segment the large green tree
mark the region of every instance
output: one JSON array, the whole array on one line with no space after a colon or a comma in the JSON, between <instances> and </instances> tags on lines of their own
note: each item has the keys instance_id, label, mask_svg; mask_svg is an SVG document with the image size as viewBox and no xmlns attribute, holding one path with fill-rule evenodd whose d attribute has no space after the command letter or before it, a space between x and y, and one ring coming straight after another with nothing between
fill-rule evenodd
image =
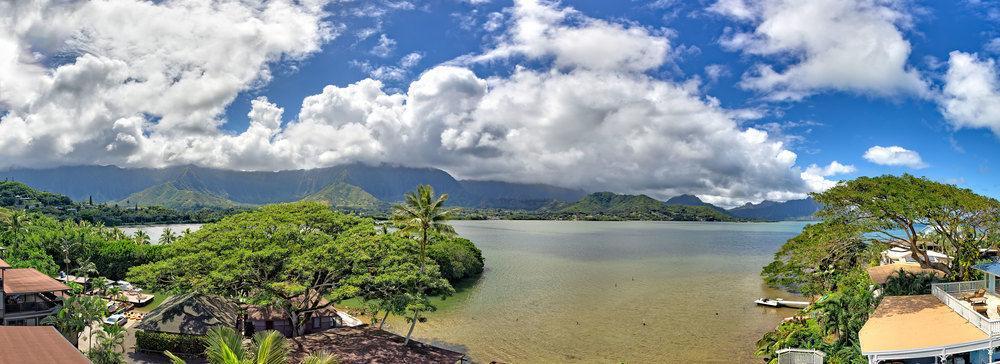
<instances>
[{"instance_id":1,"label":"large green tree","mask_svg":"<svg viewBox=\"0 0 1000 364\"><path fill-rule=\"evenodd\" d=\"M452 218L454 211L443 207L448 198L448 194L435 195L433 189L430 185L419 185L416 190L405 194L405 203L394 205L392 210L391 221L399 228L401 233L415 236L420 245L419 275L424 275L426 270L427 254L427 248L430 234L436 233L443 234L454 234L454 229L446 223ZM419 308L414 308L410 326L406 336L405 344L408 344L421 311ZM418 289L420 296L424 294L424 287L419 285Z\"/></svg>"},{"instance_id":2,"label":"large green tree","mask_svg":"<svg viewBox=\"0 0 1000 364\"><path fill-rule=\"evenodd\" d=\"M773 287L790 289L809 296L821 295L834 289L840 277L858 266L867 265L875 256L880 245L870 246L859 227L840 220L830 220L806 226L800 234L787 242L775 253L773 262L763 268L762 275L766 283Z\"/></svg>"},{"instance_id":3,"label":"large green tree","mask_svg":"<svg viewBox=\"0 0 1000 364\"><path fill-rule=\"evenodd\" d=\"M129 273L130 280L153 288L203 292L225 296L246 303L267 306L285 311L290 316L294 334L301 334L314 313L331 305L340 299L354 295L358 289L347 282L353 263L351 241L375 235L374 223L369 219L337 213L318 203L296 203L265 206L256 211L232 216L215 223L205 225L198 231L187 235L170 245L164 247L163 259L157 262L132 268Z\"/></svg>"},{"instance_id":4,"label":"large green tree","mask_svg":"<svg viewBox=\"0 0 1000 364\"><path fill-rule=\"evenodd\" d=\"M924 267L938 269L957 279L968 279L972 274L971 266L978 258L978 249L997 244L997 235L999 230L1000 203L995 199L979 195L970 190L904 174L900 176L861 177L838 185L813 197L824 206L817 215L829 221L842 221L865 233L872 239L890 246L909 250L912 257ZM932 260L928 253L927 243L932 236L941 237L937 242L945 252L955 258L952 264ZM925 234L921 229L926 225L934 234Z\"/></svg>"}]
</instances>

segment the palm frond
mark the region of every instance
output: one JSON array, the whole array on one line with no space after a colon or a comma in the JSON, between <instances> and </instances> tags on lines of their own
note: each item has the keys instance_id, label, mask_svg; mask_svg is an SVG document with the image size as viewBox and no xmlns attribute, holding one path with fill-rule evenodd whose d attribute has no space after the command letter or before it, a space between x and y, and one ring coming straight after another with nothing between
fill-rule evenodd
<instances>
[{"instance_id":1,"label":"palm frond","mask_svg":"<svg viewBox=\"0 0 1000 364\"><path fill-rule=\"evenodd\" d=\"M254 359L254 364L284 364L288 361L289 349L286 339L277 331L269 330L270 331L261 332L254 335L254 345L256 349Z\"/></svg>"}]
</instances>

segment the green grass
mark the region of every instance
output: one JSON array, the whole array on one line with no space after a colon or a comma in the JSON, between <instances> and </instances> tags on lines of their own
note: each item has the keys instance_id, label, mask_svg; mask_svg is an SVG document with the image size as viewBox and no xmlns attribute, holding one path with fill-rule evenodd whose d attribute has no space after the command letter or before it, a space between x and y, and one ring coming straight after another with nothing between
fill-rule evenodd
<instances>
[{"instance_id":1,"label":"green grass","mask_svg":"<svg viewBox=\"0 0 1000 364\"><path fill-rule=\"evenodd\" d=\"M133 310L140 313L147 313L151 311L160 305L163 301L173 295L163 292L153 292L154 297L152 301L146 305L142 307L137 307Z\"/></svg>"}]
</instances>

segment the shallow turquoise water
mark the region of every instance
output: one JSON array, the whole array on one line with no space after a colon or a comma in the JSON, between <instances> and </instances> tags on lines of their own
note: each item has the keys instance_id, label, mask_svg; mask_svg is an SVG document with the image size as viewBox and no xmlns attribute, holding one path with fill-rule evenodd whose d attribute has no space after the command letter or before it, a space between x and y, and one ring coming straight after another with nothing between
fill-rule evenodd
<instances>
[{"instance_id":1,"label":"shallow turquoise water","mask_svg":"<svg viewBox=\"0 0 1000 364\"><path fill-rule=\"evenodd\" d=\"M799 232L806 223L796 222L764 223L617 222L520 221L457 221L453 224L461 235L477 243L487 260L483 277L443 303L438 311L429 314L430 321L418 325L415 335L421 339L465 351L477 361L538 362L758 362L752 355L755 340L795 311L759 308L752 301L760 296L790 296L763 286L758 273L782 243ZM390 329L403 332L406 326L397 319Z\"/></svg>"}]
</instances>

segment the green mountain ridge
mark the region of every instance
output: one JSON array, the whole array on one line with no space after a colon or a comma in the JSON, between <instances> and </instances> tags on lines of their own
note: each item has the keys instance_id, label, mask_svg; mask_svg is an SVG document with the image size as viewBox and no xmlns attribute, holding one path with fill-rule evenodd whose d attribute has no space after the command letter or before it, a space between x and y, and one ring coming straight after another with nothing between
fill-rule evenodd
<instances>
[{"instance_id":1,"label":"green mountain ridge","mask_svg":"<svg viewBox=\"0 0 1000 364\"><path fill-rule=\"evenodd\" d=\"M561 215L571 215L591 219L655 220L668 221L737 221L732 216L708 206L673 205L657 200L645 195L626 195L609 192L598 192L586 196L579 201L550 212Z\"/></svg>"},{"instance_id":2,"label":"green mountain ridge","mask_svg":"<svg viewBox=\"0 0 1000 364\"><path fill-rule=\"evenodd\" d=\"M160 206L172 209L188 211L206 208L213 209L225 209L249 206L245 204L241 204L212 194L191 189L187 186L177 187L174 182L168 182L156 185L130 195L119 203L128 205L151 206Z\"/></svg>"},{"instance_id":3,"label":"green mountain ridge","mask_svg":"<svg viewBox=\"0 0 1000 364\"><path fill-rule=\"evenodd\" d=\"M335 208L345 208L369 210L375 210L383 208L386 204L360 187L343 182L336 182L328 185L315 193L306 196L301 199L303 201L320 201L328 204Z\"/></svg>"}]
</instances>

